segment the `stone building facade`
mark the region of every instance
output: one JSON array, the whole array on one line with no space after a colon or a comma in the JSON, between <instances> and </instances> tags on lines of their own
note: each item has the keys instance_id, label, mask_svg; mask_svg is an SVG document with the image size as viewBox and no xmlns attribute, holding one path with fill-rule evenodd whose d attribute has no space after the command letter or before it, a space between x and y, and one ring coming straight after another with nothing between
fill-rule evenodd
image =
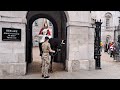
<instances>
[{"instance_id":1,"label":"stone building facade","mask_svg":"<svg viewBox=\"0 0 120 90\"><path fill-rule=\"evenodd\" d=\"M115 41L114 40L114 33L115 27L119 25L119 21L120 13L119 11L92 11L91 13L93 18L98 20L102 19L100 20L104 23L102 23L101 32L101 39L104 45L105 42L109 42L107 43Z\"/></svg>"},{"instance_id":2,"label":"stone building facade","mask_svg":"<svg viewBox=\"0 0 120 90\"><path fill-rule=\"evenodd\" d=\"M25 75L26 73L27 66L26 59L26 29L27 21L26 16L28 12L29 11L0 11L0 75L12 74L19 75ZM65 14L67 19L66 27L67 31L67 50L66 66L66 70L70 72L77 71L82 70L80 69L87 70L91 70L95 68L94 55L94 29L92 26L91 12L89 11L64 11ZM3 41L2 38L2 28L16 28L21 29L21 41Z\"/></svg>"}]
</instances>

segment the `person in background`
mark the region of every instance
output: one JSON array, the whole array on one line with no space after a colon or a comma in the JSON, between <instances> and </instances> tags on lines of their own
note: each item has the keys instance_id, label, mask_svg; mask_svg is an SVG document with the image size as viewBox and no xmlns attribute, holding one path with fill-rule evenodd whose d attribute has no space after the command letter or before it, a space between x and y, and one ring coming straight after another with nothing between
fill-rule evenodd
<instances>
[{"instance_id":1,"label":"person in background","mask_svg":"<svg viewBox=\"0 0 120 90\"><path fill-rule=\"evenodd\" d=\"M114 52L115 48L114 43L113 41L110 46L110 57L114 57Z\"/></svg>"}]
</instances>

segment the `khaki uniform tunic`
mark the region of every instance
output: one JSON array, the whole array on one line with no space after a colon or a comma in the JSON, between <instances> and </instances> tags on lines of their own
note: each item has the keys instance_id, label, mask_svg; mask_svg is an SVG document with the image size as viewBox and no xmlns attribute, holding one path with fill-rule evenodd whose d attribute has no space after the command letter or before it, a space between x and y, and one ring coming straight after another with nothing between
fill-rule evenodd
<instances>
[{"instance_id":1,"label":"khaki uniform tunic","mask_svg":"<svg viewBox=\"0 0 120 90\"><path fill-rule=\"evenodd\" d=\"M50 66L50 62L49 53L51 49L50 44L51 43L45 42L42 44L42 52L43 50L42 59L42 75L47 76L48 76L48 70Z\"/></svg>"}]
</instances>

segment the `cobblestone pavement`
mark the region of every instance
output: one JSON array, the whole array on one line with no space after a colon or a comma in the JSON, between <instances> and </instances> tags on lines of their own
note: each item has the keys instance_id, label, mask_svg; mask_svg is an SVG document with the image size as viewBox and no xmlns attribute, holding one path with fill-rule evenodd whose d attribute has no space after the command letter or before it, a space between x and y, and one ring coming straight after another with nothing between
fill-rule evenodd
<instances>
[{"instance_id":1,"label":"cobblestone pavement","mask_svg":"<svg viewBox=\"0 0 120 90\"><path fill-rule=\"evenodd\" d=\"M112 59L114 58L110 58L110 56L106 53L102 52L101 63L101 65L102 69L100 70L81 70L78 72L68 72L63 70L62 65L63 64L60 64L54 63L53 66L54 69L52 70L55 72L51 73L50 74L50 78L48 79L120 79L120 62L117 62ZM1 76L0 79L45 79L41 77L41 65L40 61L41 62L39 54L39 50L38 52L39 49L35 48L33 51L34 51L34 59L35 61L30 65L29 66L29 71L27 75L21 76Z\"/></svg>"}]
</instances>

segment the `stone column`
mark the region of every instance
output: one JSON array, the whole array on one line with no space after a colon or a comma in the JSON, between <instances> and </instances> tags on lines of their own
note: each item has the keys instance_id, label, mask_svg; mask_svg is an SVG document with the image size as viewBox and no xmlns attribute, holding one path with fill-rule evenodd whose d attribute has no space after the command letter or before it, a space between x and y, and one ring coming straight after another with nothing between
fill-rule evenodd
<instances>
[{"instance_id":1,"label":"stone column","mask_svg":"<svg viewBox=\"0 0 120 90\"><path fill-rule=\"evenodd\" d=\"M25 27L26 29L25 24L26 23L22 21L25 21L21 18L7 17L1 17L0 20L0 75L10 75L8 74L17 75L25 75L26 71L25 53L25 45L26 41L25 38L26 40ZM2 41L2 30L3 26L5 28L14 28L21 29L21 41Z\"/></svg>"},{"instance_id":2,"label":"stone column","mask_svg":"<svg viewBox=\"0 0 120 90\"><path fill-rule=\"evenodd\" d=\"M68 22L67 33L67 54L66 67L67 71L74 72L74 71L85 70L89 70L94 67L94 32L90 27L89 28L90 24L86 22Z\"/></svg>"},{"instance_id":3,"label":"stone column","mask_svg":"<svg viewBox=\"0 0 120 90\"><path fill-rule=\"evenodd\" d=\"M91 70L95 69L95 65L94 54L94 33L95 29L91 27L89 27L88 34L88 51L89 65L89 70Z\"/></svg>"}]
</instances>

